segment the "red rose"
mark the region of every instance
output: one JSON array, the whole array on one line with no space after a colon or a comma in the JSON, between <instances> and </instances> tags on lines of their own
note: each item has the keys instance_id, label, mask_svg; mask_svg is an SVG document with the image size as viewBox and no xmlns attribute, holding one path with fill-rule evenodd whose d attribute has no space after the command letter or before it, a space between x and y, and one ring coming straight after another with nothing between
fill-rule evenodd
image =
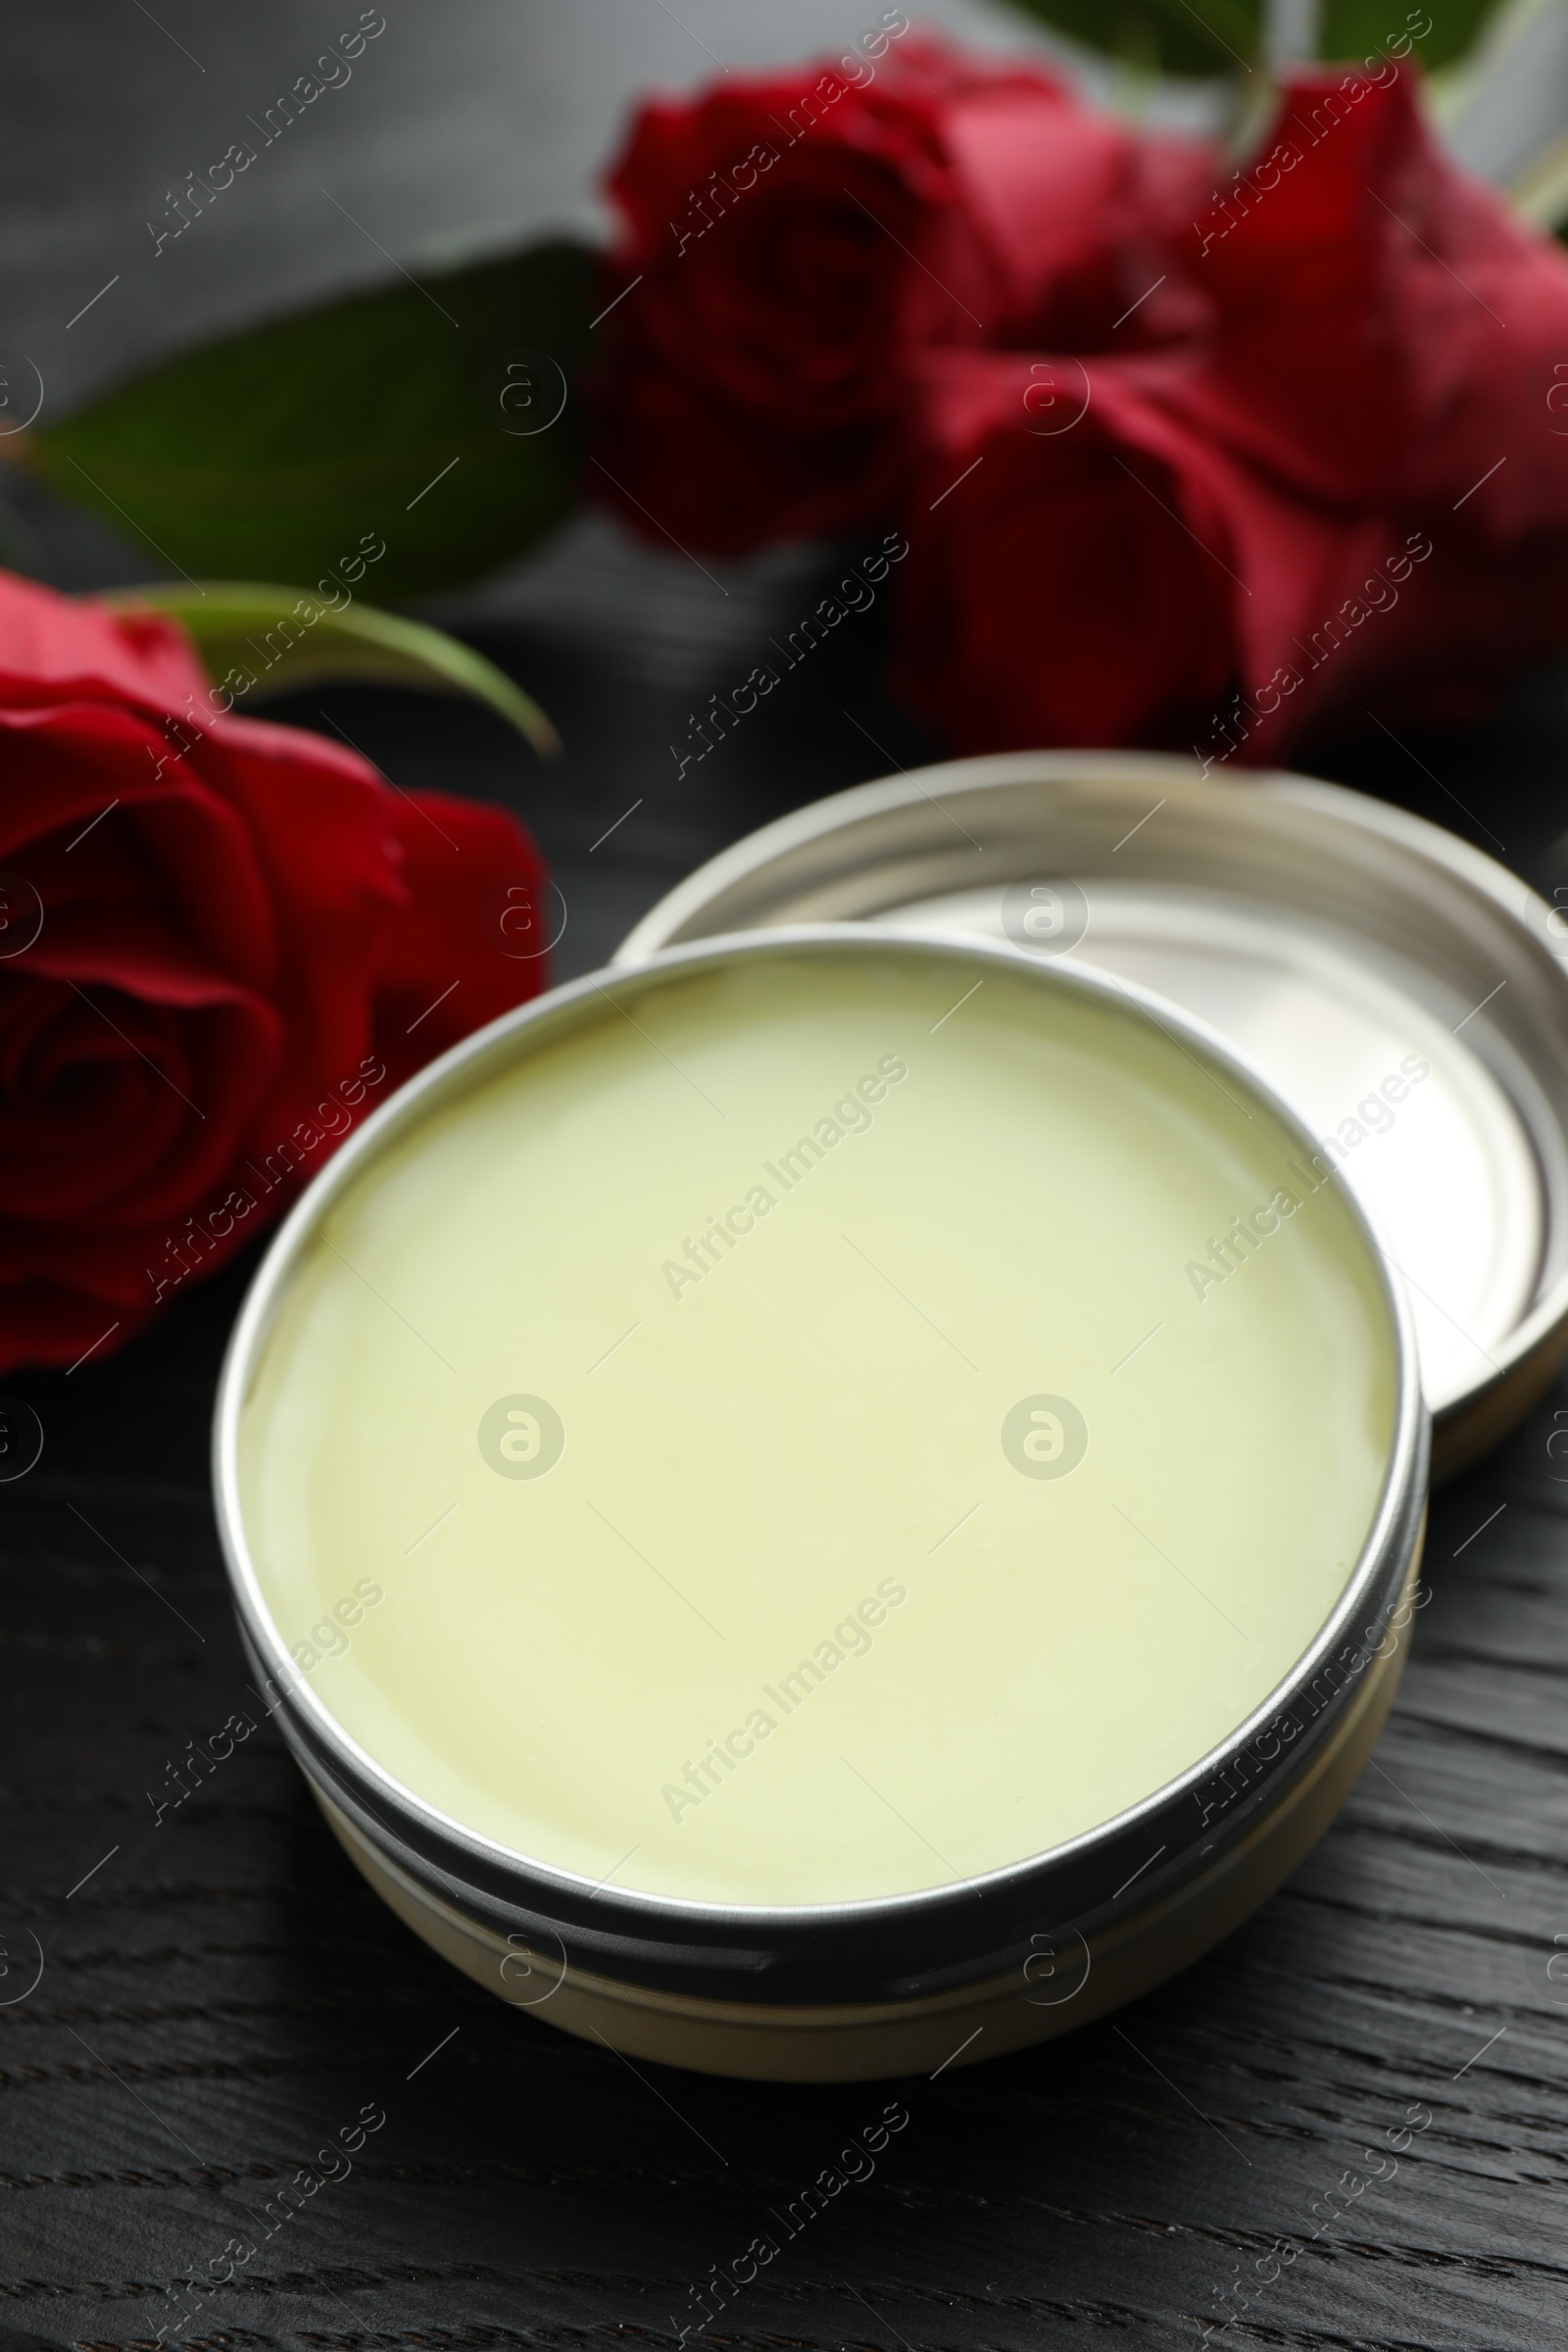
<instances>
[{"instance_id":1,"label":"red rose","mask_svg":"<svg viewBox=\"0 0 1568 2352\"><path fill-rule=\"evenodd\" d=\"M229 1255L328 1154L358 1116L415 1065L542 986L542 963L506 955L486 899L499 883L540 888L538 855L510 816L433 794L395 795L355 753L301 731L224 715L182 631L154 615L116 615L0 573L0 730L7 777L0 835L0 1362L70 1363L85 1350L122 1345L185 1277Z\"/></svg>"},{"instance_id":2,"label":"red rose","mask_svg":"<svg viewBox=\"0 0 1568 2352\"><path fill-rule=\"evenodd\" d=\"M908 697L964 750L1046 742L1191 744L1204 760L1279 760L1304 731L1387 719L1475 716L1506 674L1560 642L1568 582L1568 457L1547 399L1568 346L1568 259L1437 151L1416 103L1411 75L1387 74L1297 76L1254 158L1195 213L1185 262L1204 300L1183 348L1125 363L930 352L915 372L923 464L910 495L899 675Z\"/></svg>"},{"instance_id":3,"label":"red rose","mask_svg":"<svg viewBox=\"0 0 1568 2352\"><path fill-rule=\"evenodd\" d=\"M743 552L771 537L842 532L887 513L907 456L905 373L928 343L1101 341L1133 304L1124 339L1133 346L1189 330L1199 310L1190 279L1165 250L1211 172L1207 150L1183 141L1136 138L1122 123L1080 108L1061 84L1036 69L978 62L931 43L908 41L874 65L865 56L767 78L731 77L693 104L645 108L609 186L626 223L613 262L624 294L612 324L612 354L601 391L600 478L635 527L726 555Z\"/></svg>"},{"instance_id":4,"label":"red rose","mask_svg":"<svg viewBox=\"0 0 1568 2352\"><path fill-rule=\"evenodd\" d=\"M1505 671L1555 641L1568 578L1568 555L1559 542L1530 542L1506 560L1488 554L1461 516L1431 523L1382 507L1348 515L1288 491L1182 413L1192 368L1184 357L1082 363L1011 354L931 353L919 372L925 455L910 499L896 683L955 749L971 752L1042 744L1176 746L1212 760L1277 760L1305 727L1341 717L1363 727L1370 697L1385 716L1473 713Z\"/></svg>"},{"instance_id":5,"label":"red rose","mask_svg":"<svg viewBox=\"0 0 1568 2352\"><path fill-rule=\"evenodd\" d=\"M912 485L899 628L898 685L955 749L974 751L1042 743L1151 745L1189 740L1246 665L1232 612L1242 520L1282 570L1322 565L1323 531L1289 500L1241 482L1235 463L1180 430L1124 368L999 353L930 354L919 378L923 461Z\"/></svg>"},{"instance_id":6,"label":"red rose","mask_svg":"<svg viewBox=\"0 0 1568 2352\"><path fill-rule=\"evenodd\" d=\"M1189 410L1285 480L1335 502L1429 506L1447 514L1463 499L1466 522L1499 538L1568 524L1568 447L1557 437L1568 420L1547 407L1555 386L1568 386L1568 254L1441 151L1421 111L1415 72L1387 65L1383 76L1317 72L1295 76L1255 156L1195 220L1188 256L1216 302L1217 331Z\"/></svg>"}]
</instances>

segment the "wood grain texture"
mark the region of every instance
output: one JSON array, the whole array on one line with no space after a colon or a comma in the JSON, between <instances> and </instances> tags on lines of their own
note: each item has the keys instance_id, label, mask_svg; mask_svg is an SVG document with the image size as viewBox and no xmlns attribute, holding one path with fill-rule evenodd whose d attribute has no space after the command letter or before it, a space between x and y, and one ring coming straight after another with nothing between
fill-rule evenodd
<instances>
[{"instance_id":1,"label":"wood grain texture","mask_svg":"<svg viewBox=\"0 0 1568 2352\"><path fill-rule=\"evenodd\" d=\"M45 1422L43 1460L0 1496L0 2347L30 2342L270 2347L673 2345L690 2287L740 2252L886 2103L888 2087L757 2087L634 2067L492 2001L434 1959L370 1896L332 1843L270 1726L157 1828L148 1795L186 1742L250 1710L207 1501L207 1420L220 1353L247 1267L188 1296L127 1354L66 1376L12 1378ZM1394 1721L1340 1823L1278 1897L1209 1958L1119 2017L1025 2056L899 2085L910 2124L696 2342L809 2352L1009 2352L1067 2343L1327 2347L1531 2348L1561 2341L1568 2278L1568 1985L1547 1974L1568 1926L1568 1472L1545 1451L1567 1386L1434 1510L1426 1608ZM873 690L870 625L675 789L667 747L693 699L619 676L605 658L497 646L559 719L572 749L562 770L534 770L483 714L393 696L340 695L328 707L399 780L487 792L523 809L549 848L569 906L560 971L591 969L656 895L704 855L791 805L923 754ZM1482 737L1411 740L1422 762L1542 874L1568 723L1545 688ZM366 2101L388 2118L362 2155L184 2323L182 2295ZM1415 767L1357 752L1341 771L1453 822L1462 815ZM1428 2116L1378 2181L1332 2209L1329 2193L1414 2116Z\"/></svg>"}]
</instances>

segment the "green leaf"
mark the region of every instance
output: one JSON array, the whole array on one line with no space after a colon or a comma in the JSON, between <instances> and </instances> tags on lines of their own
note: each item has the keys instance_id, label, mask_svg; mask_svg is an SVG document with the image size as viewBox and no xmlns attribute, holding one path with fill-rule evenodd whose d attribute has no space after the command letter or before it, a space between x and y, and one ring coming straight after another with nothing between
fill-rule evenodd
<instances>
[{"instance_id":1,"label":"green leaf","mask_svg":"<svg viewBox=\"0 0 1568 2352\"><path fill-rule=\"evenodd\" d=\"M517 256L346 300L193 352L122 387L60 422L28 433L18 460L62 494L123 530L127 524L185 576L316 580L372 533L387 543L375 593L400 600L468 580L516 555L567 514L575 499L580 458L578 404L569 387L586 350L597 278L589 249L562 241Z\"/></svg>"},{"instance_id":2,"label":"green leaf","mask_svg":"<svg viewBox=\"0 0 1568 2352\"><path fill-rule=\"evenodd\" d=\"M1015 0L1024 11L1077 40L1119 57L1141 70L1212 76L1257 66L1264 44L1264 6L1256 0ZM1356 60L1387 54L1388 43L1428 21L1432 29L1412 40L1411 52L1431 71L1450 62L1470 47L1499 0L1427 0L1413 8L1404 0L1324 0L1318 48L1322 60Z\"/></svg>"},{"instance_id":3,"label":"green leaf","mask_svg":"<svg viewBox=\"0 0 1568 2352\"><path fill-rule=\"evenodd\" d=\"M1408 0L1325 0L1319 50L1325 59L1360 61L1386 52L1391 39L1412 35L1410 54L1430 73L1463 55L1473 44L1487 20L1494 14L1499 0L1422 0L1422 5L1411 7ZM1431 30L1414 38L1421 24L1430 23Z\"/></svg>"},{"instance_id":4,"label":"green leaf","mask_svg":"<svg viewBox=\"0 0 1568 2352\"><path fill-rule=\"evenodd\" d=\"M1183 0L1015 0L1024 11L1082 43L1118 57L1142 72L1160 71L1178 74L1217 76L1250 65L1261 44L1262 0L1200 0L1197 8L1184 7Z\"/></svg>"},{"instance_id":5,"label":"green leaf","mask_svg":"<svg viewBox=\"0 0 1568 2352\"><path fill-rule=\"evenodd\" d=\"M235 669L250 676L244 704L323 682L365 681L399 684L472 697L486 703L518 729L543 757L560 751L559 737L547 715L506 674L469 647L428 626L356 602L331 610L314 593L279 586L214 581L182 589L160 584L141 589L117 591L99 600L122 610L153 609L177 620L192 638L213 683L222 682Z\"/></svg>"}]
</instances>

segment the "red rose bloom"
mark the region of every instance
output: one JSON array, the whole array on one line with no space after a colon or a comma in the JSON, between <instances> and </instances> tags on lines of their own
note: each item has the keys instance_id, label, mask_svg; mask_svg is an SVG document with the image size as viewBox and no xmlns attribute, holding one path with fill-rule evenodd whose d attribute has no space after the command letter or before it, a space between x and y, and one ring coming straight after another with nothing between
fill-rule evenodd
<instances>
[{"instance_id":1,"label":"red rose bloom","mask_svg":"<svg viewBox=\"0 0 1568 2352\"><path fill-rule=\"evenodd\" d=\"M1192 747L1203 760L1278 760L1304 729L1337 720L1363 726L1370 697L1385 718L1475 715L1507 670L1557 641L1568 581L1568 546L1541 539L1500 557L1458 517L1430 522L1388 506L1346 513L1291 492L1184 413L1194 373L1186 357L1082 363L1006 354L928 354L919 377L924 458L913 484L895 683L955 749L969 752L1047 744Z\"/></svg>"},{"instance_id":2,"label":"red rose bloom","mask_svg":"<svg viewBox=\"0 0 1568 2352\"><path fill-rule=\"evenodd\" d=\"M841 532L887 514L907 456L905 372L930 343L1099 341L1131 304L1130 348L1189 329L1202 305L1166 247L1210 177L1209 151L1185 141L1136 138L1126 126L1079 107L1060 82L1035 69L977 62L930 42L909 41L882 57L750 80L733 75L695 104L645 108L609 186L625 223L613 270L622 288L601 398L600 477L634 526L722 554L742 553L772 537Z\"/></svg>"},{"instance_id":3,"label":"red rose bloom","mask_svg":"<svg viewBox=\"0 0 1568 2352\"><path fill-rule=\"evenodd\" d=\"M1216 188L1212 149L1134 131L1081 107L1049 76L908 40L882 61L720 86L689 106L651 108L640 120L611 188L624 218L615 354L605 379L601 464L638 526L728 554L781 534L849 531L896 505L911 550L900 596L896 675L909 699L955 746L1195 742L1203 758L1278 759L1301 730L1400 716L1475 715L1507 673L1562 642L1568 584L1568 256L1444 155L1425 122L1413 66L1298 73L1259 147Z\"/></svg>"},{"instance_id":4,"label":"red rose bloom","mask_svg":"<svg viewBox=\"0 0 1568 2352\"><path fill-rule=\"evenodd\" d=\"M1560 643L1568 573L1568 457L1547 405L1554 354L1568 350L1568 259L1437 151L1417 107L1412 77L1390 67L1387 77L1298 75L1254 159L1196 213L1186 260L1208 307L1182 347L1123 362L928 352L912 377L923 462L909 498L899 681L952 744L963 750L1054 742L1192 745L1203 759L1279 760L1304 731L1396 717L1475 717L1508 672Z\"/></svg>"},{"instance_id":5,"label":"red rose bloom","mask_svg":"<svg viewBox=\"0 0 1568 2352\"><path fill-rule=\"evenodd\" d=\"M1322 568L1326 534L1312 515L1243 476L1236 464L1176 426L1124 364L1031 360L1027 355L949 353L929 355L919 379L923 461L912 485L896 678L906 697L956 749L974 751L1039 743L1159 745L1191 737L1247 664L1234 609L1235 572L1248 560L1279 580Z\"/></svg>"},{"instance_id":6,"label":"red rose bloom","mask_svg":"<svg viewBox=\"0 0 1568 2352\"><path fill-rule=\"evenodd\" d=\"M184 1276L227 1256L408 1070L543 985L540 961L513 961L486 911L499 880L536 891L543 877L536 852L510 816L435 794L397 795L353 752L300 731L222 714L184 633L155 615L117 615L0 573L0 727L7 781L0 827L0 1362L70 1363L86 1349L122 1344Z\"/></svg>"},{"instance_id":7,"label":"red rose bloom","mask_svg":"<svg viewBox=\"0 0 1568 2352\"><path fill-rule=\"evenodd\" d=\"M1565 421L1547 407L1568 344L1568 254L1441 151L1422 113L1415 73L1388 68L1385 77L1319 72L1294 76L1255 158L1194 221L1189 258L1215 300L1216 332L1188 409L1283 479L1334 503L1418 505L1451 513L1462 498L1467 523L1499 538L1568 525L1568 450L1557 437Z\"/></svg>"}]
</instances>

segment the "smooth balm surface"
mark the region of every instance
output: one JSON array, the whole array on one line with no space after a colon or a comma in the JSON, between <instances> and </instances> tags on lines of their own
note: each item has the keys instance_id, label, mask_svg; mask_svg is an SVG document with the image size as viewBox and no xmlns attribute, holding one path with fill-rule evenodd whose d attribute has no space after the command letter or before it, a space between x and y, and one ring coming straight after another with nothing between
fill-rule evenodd
<instances>
[{"instance_id":1,"label":"smooth balm surface","mask_svg":"<svg viewBox=\"0 0 1568 2352\"><path fill-rule=\"evenodd\" d=\"M937 1886L1023 1860L1108 1820L1192 1767L1250 1714L1311 1642L1341 1595L1373 1520L1392 1437L1395 1348L1371 1255L1335 1187L1307 1195L1292 1138L1264 1105L1123 1003L887 941L869 949L757 956L594 1003L578 1028L426 1116L357 1174L292 1279L242 1415L242 1514L264 1594L300 1679L391 1779L465 1827L548 1867L669 1897L759 1907L852 1901Z\"/></svg>"}]
</instances>

